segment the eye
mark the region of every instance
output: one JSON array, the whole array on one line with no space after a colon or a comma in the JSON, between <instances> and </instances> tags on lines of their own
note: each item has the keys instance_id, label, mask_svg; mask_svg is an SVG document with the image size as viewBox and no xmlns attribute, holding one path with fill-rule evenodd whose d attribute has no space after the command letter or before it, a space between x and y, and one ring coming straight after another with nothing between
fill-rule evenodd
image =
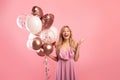
<instances>
[{"instance_id":1,"label":"eye","mask_svg":"<svg viewBox=\"0 0 120 80\"><path fill-rule=\"evenodd\" d=\"M70 32L68 29L66 32Z\"/></svg>"},{"instance_id":2,"label":"eye","mask_svg":"<svg viewBox=\"0 0 120 80\"><path fill-rule=\"evenodd\" d=\"M65 33L65 31L62 32Z\"/></svg>"}]
</instances>

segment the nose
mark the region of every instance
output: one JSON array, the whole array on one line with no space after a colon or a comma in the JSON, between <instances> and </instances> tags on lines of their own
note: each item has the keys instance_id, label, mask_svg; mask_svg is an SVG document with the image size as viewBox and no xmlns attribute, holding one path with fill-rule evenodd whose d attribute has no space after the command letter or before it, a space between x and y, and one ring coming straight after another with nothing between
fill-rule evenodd
<instances>
[{"instance_id":1,"label":"nose","mask_svg":"<svg viewBox=\"0 0 120 80\"><path fill-rule=\"evenodd\" d=\"M67 34L67 32L64 33Z\"/></svg>"},{"instance_id":2,"label":"nose","mask_svg":"<svg viewBox=\"0 0 120 80\"><path fill-rule=\"evenodd\" d=\"M64 32L67 33L67 31Z\"/></svg>"}]
</instances>

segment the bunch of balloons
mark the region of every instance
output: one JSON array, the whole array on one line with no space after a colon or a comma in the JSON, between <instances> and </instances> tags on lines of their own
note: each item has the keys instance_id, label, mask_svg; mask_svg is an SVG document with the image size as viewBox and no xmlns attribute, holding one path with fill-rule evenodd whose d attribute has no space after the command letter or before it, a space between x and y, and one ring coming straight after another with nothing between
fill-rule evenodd
<instances>
[{"instance_id":1,"label":"bunch of balloons","mask_svg":"<svg viewBox=\"0 0 120 80\"><path fill-rule=\"evenodd\" d=\"M24 28L31 33L29 34L27 42L27 47L30 49L35 50L38 55L41 56L50 55L48 54L52 53L56 40L58 36L58 31L56 27L52 26L52 25L54 21L54 15L51 13L44 14L42 9L41 8L37 6L33 6L32 9L32 13L29 15L25 15L23 14L18 16L17 19L17 24L19 28Z\"/></svg>"}]
</instances>

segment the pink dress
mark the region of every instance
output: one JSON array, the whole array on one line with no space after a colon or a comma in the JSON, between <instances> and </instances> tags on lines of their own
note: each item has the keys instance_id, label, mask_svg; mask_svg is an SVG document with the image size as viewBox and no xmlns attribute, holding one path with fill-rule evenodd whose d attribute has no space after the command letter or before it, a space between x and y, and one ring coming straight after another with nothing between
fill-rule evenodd
<instances>
[{"instance_id":1,"label":"pink dress","mask_svg":"<svg viewBox=\"0 0 120 80\"><path fill-rule=\"evenodd\" d=\"M74 65L74 53L72 49L73 48L70 48L66 51L60 50L60 51L58 59L57 71L56 76L56 80L75 80L75 76Z\"/></svg>"}]
</instances>

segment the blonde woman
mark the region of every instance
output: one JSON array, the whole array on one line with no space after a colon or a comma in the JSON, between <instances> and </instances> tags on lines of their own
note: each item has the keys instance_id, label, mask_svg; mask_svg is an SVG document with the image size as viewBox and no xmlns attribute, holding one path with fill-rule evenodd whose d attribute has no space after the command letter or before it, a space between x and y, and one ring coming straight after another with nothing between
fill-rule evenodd
<instances>
[{"instance_id":1,"label":"blonde woman","mask_svg":"<svg viewBox=\"0 0 120 80\"><path fill-rule=\"evenodd\" d=\"M63 26L60 32L59 37L58 43L56 45L56 57L50 54L51 55L48 55L50 58L58 62L57 68L56 79L57 80L75 80L75 76L74 65L74 61L78 61L80 55L79 51L80 45L82 41L81 40L77 43L73 40L72 36L72 32L70 28L68 27L70 26Z\"/></svg>"}]
</instances>

